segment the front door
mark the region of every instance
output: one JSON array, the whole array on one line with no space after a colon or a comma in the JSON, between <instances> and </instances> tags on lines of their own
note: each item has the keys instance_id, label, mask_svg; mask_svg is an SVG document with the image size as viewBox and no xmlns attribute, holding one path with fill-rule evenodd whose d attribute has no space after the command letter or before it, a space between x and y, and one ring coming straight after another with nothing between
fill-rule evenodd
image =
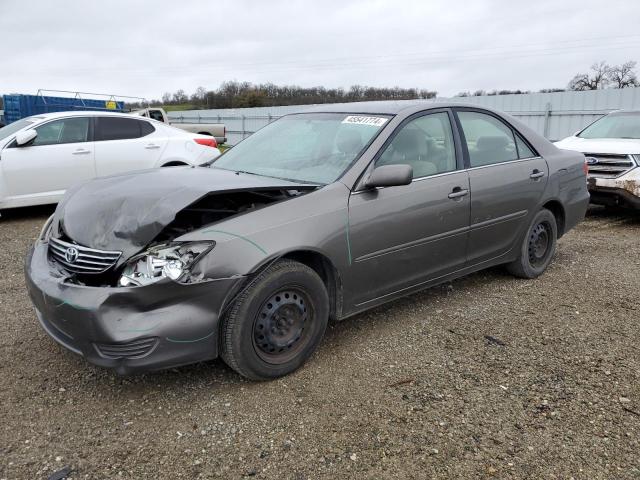
<instances>
[{"instance_id":1,"label":"front door","mask_svg":"<svg viewBox=\"0 0 640 480\"><path fill-rule=\"evenodd\" d=\"M86 117L70 117L45 123L35 128L38 135L28 146L19 146L14 142L2 151L0 163L6 195L4 200L7 205L16 206L40 203L57 202L68 187L95 177L94 146L90 136L90 119Z\"/></svg>"},{"instance_id":2,"label":"front door","mask_svg":"<svg viewBox=\"0 0 640 480\"><path fill-rule=\"evenodd\" d=\"M410 185L358 191L351 194L349 205L349 234L351 253L351 285L354 285L354 308L361 307L389 295L445 275L464 266L470 210L468 173L459 168L449 111L441 111L411 117L400 127L375 160L375 166L394 164L410 164L415 176Z\"/></svg>"}]
</instances>

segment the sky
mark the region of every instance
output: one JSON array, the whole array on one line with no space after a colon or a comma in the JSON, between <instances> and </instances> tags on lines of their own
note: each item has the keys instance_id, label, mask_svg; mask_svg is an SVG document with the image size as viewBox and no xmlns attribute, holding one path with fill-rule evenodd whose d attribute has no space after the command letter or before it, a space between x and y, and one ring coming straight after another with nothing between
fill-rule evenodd
<instances>
[{"instance_id":1,"label":"sky","mask_svg":"<svg viewBox=\"0 0 640 480\"><path fill-rule=\"evenodd\" d=\"M200 85L210 90L229 80L308 86L345 87L355 84L379 87L413 87L434 90L444 97L463 91L503 89L535 90L565 86L575 73L588 71L590 65L602 59L613 65L629 60L640 61L639 0L473 0L323 0L319 1L279 0L181 0L113 0L100 2L81 0L0 0L0 59L0 93L36 93L39 88L104 93L153 99L182 88L190 94Z\"/></svg>"}]
</instances>

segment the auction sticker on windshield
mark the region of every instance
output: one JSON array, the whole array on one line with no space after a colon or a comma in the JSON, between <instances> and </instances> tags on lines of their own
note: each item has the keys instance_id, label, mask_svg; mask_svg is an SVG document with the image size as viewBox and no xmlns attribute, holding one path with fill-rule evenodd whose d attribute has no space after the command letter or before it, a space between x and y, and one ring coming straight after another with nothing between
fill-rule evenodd
<instances>
[{"instance_id":1,"label":"auction sticker on windshield","mask_svg":"<svg viewBox=\"0 0 640 480\"><path fill-rule=\"evenodd\" d=\"M360 116L352 115L347 117L341 122L344 123L349 124L368 125L375 126L379 127L385 124L389 120L383 117L365 116Z\"/></svg>"}]
</instances>

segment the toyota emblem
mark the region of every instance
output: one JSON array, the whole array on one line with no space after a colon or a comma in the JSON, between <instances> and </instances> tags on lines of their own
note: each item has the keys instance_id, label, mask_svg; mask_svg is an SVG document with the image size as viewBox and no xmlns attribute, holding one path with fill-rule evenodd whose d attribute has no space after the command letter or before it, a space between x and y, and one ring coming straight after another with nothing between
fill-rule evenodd
<instances>
[{"instance_id":1,"label":"toyota emblem","mask_svg":"<svg viewBox=\"0 0 640 480\"><path fill-rule=\"evenodd\" d=\"M71 264L75 263L78 258L79 254L79 252L77 248L73 247L68 247L65 252L65 259L67 262Z\"/></svg>"}]
</instances>

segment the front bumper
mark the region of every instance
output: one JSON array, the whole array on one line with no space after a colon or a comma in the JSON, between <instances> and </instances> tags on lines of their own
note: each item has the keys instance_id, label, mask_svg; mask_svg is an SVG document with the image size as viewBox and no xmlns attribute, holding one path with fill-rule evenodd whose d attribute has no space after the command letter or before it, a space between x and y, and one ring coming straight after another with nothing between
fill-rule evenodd
<instances>
[{"instance_id":1,"label":"front bumper","mask_svg":"<svg viewBox=\"0 0 640 480\"><path fill-rule=\"evenodd\" d=\"M236 292L245 277L221 279L186 285L167 280L143 287L121 288L80 286L65 281L65 275L57 270L48 260L47 244L37 243L29 252L26 259L25 272L27 288L42 327L53 339L70 350L85 357L91 363L116 370L120 375L167 368L215 358L218 354L219 319L227 300Z\"/></svg>"},{"instance_id":2,"label":"front bumper","mask_svg":"<svg viewBox=\"0 0 640 480\"><path fill-rule=\"evenodd\" d=\"M591 198L591 202L597 204L615 206L623 206L640 209L640 167L637 167L620 177L611 179L595 177L588 177L588 187Z\"/></svg>"}]
</instances>

